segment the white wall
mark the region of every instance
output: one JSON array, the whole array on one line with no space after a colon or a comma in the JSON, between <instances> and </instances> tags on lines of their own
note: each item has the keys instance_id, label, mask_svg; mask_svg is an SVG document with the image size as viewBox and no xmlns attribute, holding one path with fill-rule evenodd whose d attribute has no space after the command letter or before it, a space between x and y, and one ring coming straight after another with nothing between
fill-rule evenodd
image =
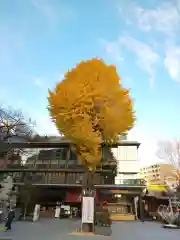
<instances>
[{"instance_id":1,"label":"white wall","mask_svg":"<svg viewBox=\"0 0 180 240\"><path fill-rule=\"evenodd\" d=\"M137 146L118 146L118 148L113 148L112 151L114 156L117 160L117 171L118 173L116 177L115 182L116 184L120 184L122 181L122 179L134 179L139 178L140 166L140 162L138 158L138 151ZM127 173L128 174L123 174L123 173ZM134 174L135 173L137 174Z\"/></svg>"},{"instance_id":2,"label":"white wall","mask_svg":"<svg viewBox=\"0 0 180 240\"><path fill-rule=\"evenodd\" d=\"M137 161L138 159L138 153L137 146L119 146L116 148L112 148L112 153L113 151L114 157L118 160L130 160L135 161L133 160Z\"/></svg>"},{"instance_id":3,"label":"white wall","mask_svg":"<svg viewBox=\"0 0 180 240\"><path fill-rule=\"evenodd\" d=\"M139 172L140 167L139 166L139 161L137 160L132 161L131 159L131 161L125 160L120 160L118 161L117 170L119 172L125 172L129 173L134 172Z\"/></svg>"}]
</instances>

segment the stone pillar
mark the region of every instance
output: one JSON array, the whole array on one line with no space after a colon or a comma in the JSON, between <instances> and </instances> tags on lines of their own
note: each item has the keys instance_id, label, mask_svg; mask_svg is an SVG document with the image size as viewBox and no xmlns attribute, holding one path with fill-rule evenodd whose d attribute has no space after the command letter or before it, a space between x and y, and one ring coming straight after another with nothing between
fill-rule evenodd
<instances>
[{"instance_id":1,"label":"stone pillar","mask_svg":"<svg viewBox=\"0 0 180 240\"><path fill-rule=\"evenodd\" d=\"M138 205L137 207L138 201L138 196L134 197L134 211L136 219L137 221L138 217Z\"/></svg>"},{"instance_id":2,"label":"stone pillar","mask_svg":"<svg viewBox=\"0 0 180 240\"><path fill-rule=\"evenodd\" d=\"M142 199L142 192L139 197L139 206L140 214L140 218L141 222L144 222L144 205Z\"/></svg>"}]
</instances>

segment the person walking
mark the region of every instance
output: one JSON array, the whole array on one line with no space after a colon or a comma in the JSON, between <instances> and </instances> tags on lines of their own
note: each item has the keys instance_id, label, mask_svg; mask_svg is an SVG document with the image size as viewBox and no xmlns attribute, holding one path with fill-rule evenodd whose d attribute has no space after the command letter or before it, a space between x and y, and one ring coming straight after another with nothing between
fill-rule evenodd
<instances>
[{"instance_id":1,"label":"person walking","mask_svg":"<svg viewBox=\"0 0 180 240\"><path fill-rule=\"evenodd\" d=\"M7 219L5 226L5 229L6 231L11 230L11 226L12 222L15 217L15 214L13 209L10 209L8 214Z\"/></svg>"}]
</instances>

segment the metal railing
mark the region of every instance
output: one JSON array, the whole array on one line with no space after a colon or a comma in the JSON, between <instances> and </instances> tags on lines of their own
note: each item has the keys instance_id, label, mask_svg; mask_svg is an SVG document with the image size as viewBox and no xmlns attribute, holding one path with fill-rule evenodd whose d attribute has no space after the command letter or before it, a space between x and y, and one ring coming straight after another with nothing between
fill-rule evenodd
<instances>
[{"instance_id":1,"label":"metal railing","mask_svg":"<svg viewBox=\"0 0 180 240\"><path fill-rule=\"evenodd\" d=\"M120 179L119 184L128 185L145 185L146 184L144 180L142 179Z\"/></svg>"},{"instance_id":2,"label":"metal railing","mask_svg":"<svg viewBox=\"0 0 180 240\"><path fill-rule=\"evenodd\" d=\"M75 173L55 172L12 172L8 173L7 171L6 175L10 175L13 177L14 183L22 183L26 182L34 184L49 184L47 185L55 184L59 185L64 184L83 184L83 180L84 174L83 172L79 173ZM109 180L98 174L95 174L92 184L97 185L102 185L131 186L142 186L146 185L144 180L140 179L120 179L122 180L118 182L118 184L113 183L112 179L109 179ZM4 173L0 172L1 179Z\"/></svg>"}]
</instances>

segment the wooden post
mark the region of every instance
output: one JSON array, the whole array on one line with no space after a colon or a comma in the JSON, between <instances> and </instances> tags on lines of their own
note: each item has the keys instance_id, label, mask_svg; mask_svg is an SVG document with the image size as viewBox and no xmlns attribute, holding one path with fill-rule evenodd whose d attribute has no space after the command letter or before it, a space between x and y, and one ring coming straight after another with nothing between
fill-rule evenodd
<instances>
[{"instance_id":1,"label":"wooden post","mask_svg":"<svg viewBox=\"0 0 180 240\"><path fill-rule=\"evenodd\" d=\"M69 145L67 148L66 156L66 160L65 158L66 162L65 165L65 169L69 168L68 167L68 165L70 157L70 152L71 150ZM65 179L64 181L67 185L68 181L68 174L69 173L65 172Z\"/></svg>"}]
</instances>

